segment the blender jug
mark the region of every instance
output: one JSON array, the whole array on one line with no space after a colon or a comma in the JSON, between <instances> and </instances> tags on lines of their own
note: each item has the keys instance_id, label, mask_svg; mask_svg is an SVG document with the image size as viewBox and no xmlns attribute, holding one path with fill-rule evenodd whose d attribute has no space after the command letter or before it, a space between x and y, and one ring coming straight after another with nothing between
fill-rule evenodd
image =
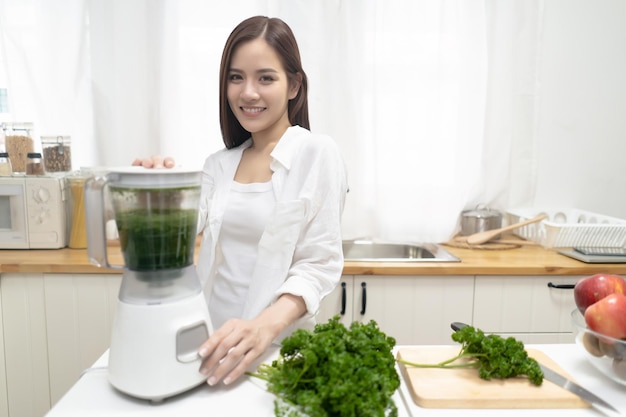
<instances>
[{"instance_id":1,"label":"blender jug","mask_svg":"<svg viewBox=\"0 0 626 417\"><path fill-rule=\"evenodd\" d=\"M119 294L117 314L112 330L109 358L109 380L115 388L135 397L158 401L185 391L202 383L205 379L199 372L201 361L196 351L212 331L207 305L194 264L194 255L201 184L201 172L178 169L146 169L142 167L127 167L111 170L106 176L89 178L85 185L85 202L87 225L87 247L90 261L99 266L124 270ZM104 204L105 195L110 200L125 265L111 265L107 258Z\"/></svg>"}]
</instances>

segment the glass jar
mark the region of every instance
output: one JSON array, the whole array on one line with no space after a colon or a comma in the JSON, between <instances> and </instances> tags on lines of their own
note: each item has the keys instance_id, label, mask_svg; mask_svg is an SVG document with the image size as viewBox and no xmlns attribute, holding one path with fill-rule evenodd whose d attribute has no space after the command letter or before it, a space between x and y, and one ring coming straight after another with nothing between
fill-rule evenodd
<instances>
[{"instance_id":1,"label":"glass jar","mask_svg":"<svg viewBox=\"0 0 626 417\"><path fill-rule=\"evenodd\" d=\"M0 176L7 176L12 174L12 169L11 162L8 156L8 153L4 152L0 152Z\"/></svg>"},{"instance_id":2,"label":"glass jar","mask_svg":"<svg viewBox=\"0 0 626 417\"><path fill-rule=\"evenodd\" d=\"M43 153L44 168L46 172L66 172L71 171L72 167L71 160L71 138L68 136L42 136L41 138Z\"/></svg>"},{"instance_id":3,"label":"glass jar","mask_svg":"<svg viewBox=\"0 0 626 417\"><path fill-rule=\"evenodd\" d=\"M27 154L26 175L44 175L45 173L41 153L35 152L31 152Z\"/></svg>"},{"instance_id":4,"label":"glass jar","mask_svg":"<svg viewBox=\"0 0 626 417\"><path fill-rule=\"evenodd\" d=\"M65 177L67 181L68 181L71 193L72 210L71 212L72 218L70 235L68 247L74 249L82 249L87 248L86 223L84 197L84 185L88 177L79 173L73 173Z\"/></svg>"},{"instance_id":5,"label":"glass jar","mask_svg":"<svg viewBox=\"0 0 626 417\"><path fill-rule=\"evenodd\" d=\"M20 173L25 173L27 164L27 154L34 152L34 143L32 137L33 123L4 123L2 127L5 135L5 146L11 162L13 172Z\"/></svg>"}]
</instances>

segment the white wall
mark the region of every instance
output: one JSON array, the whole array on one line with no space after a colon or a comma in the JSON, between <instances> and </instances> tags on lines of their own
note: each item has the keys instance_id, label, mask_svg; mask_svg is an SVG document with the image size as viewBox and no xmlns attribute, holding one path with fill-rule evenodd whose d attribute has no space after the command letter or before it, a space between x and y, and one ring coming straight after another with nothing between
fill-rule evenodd
<instances>
[{"instance_id":1,"label":"white wall","mask_svg":"<svg viewBox=\"0 0 626 417\"><path fill-rule=\"evenodd\" d=\"M574 208L584 209L626 219L626 3L622 0L546 0L541 59L537 133L538 179L534 206Z\"/></svg>"}]
</instances>

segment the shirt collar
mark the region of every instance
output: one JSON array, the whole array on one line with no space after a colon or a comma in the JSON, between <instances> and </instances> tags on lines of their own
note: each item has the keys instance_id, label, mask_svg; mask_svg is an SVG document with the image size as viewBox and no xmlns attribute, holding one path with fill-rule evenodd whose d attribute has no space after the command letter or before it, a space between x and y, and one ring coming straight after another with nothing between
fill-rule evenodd
<instances>
[{"instance_id":1,"label":"shirt collar","mask_svg":"<svg viewBox=\"0 0 626 417\"><path fill-rule=\"evenodd\" d=\"M308 131L300 126L290 126L285 132L271 153L273 160L277 163L283 166L286 170L290 170L296 153L300 146L300 138Z\"/></svg>"}]
</instances>

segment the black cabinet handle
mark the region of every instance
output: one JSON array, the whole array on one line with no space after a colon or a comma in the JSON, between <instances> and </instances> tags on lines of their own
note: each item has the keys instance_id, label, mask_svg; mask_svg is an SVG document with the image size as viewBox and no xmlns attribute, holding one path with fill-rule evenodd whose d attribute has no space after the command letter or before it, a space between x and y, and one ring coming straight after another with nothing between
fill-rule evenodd
<instances>
[{"instance_id":1,"label":"black cabinet handle","mask_svg":"<svg viewBox=\"0 0 626 417\"><path fill-rule=\"evenodd\" d=\"M340 290L342 291L341 296L341 308L340 315L345 315L346 307L346 296L347 298L346 289L346 284L347 283L343 282L341 284L342 289Z\"/></svg>"},{"instance_id":2,"label":"black cabinet handle","mask_svg":"<svg viewBox=\"0 0 626 417\"><path fill-rule=\"evenodd\" d=\"M361 283L362 291L362 302L360 314L363 315L365 314L366 310L366 297L367 299L366 292L366 283L364 282Z\"/></svg>"},{"instance_id":3,"label":"black cabinet handle","mask_svg":"<svg viewBox=\"0 0 626 417\"><path fill-rule=\"evenodd\" d=\"M547 286L550 288L561 289L574 289L575 285L576 284L553 284L552 282L548 282Z\"/></svg>"}]
</instances>

